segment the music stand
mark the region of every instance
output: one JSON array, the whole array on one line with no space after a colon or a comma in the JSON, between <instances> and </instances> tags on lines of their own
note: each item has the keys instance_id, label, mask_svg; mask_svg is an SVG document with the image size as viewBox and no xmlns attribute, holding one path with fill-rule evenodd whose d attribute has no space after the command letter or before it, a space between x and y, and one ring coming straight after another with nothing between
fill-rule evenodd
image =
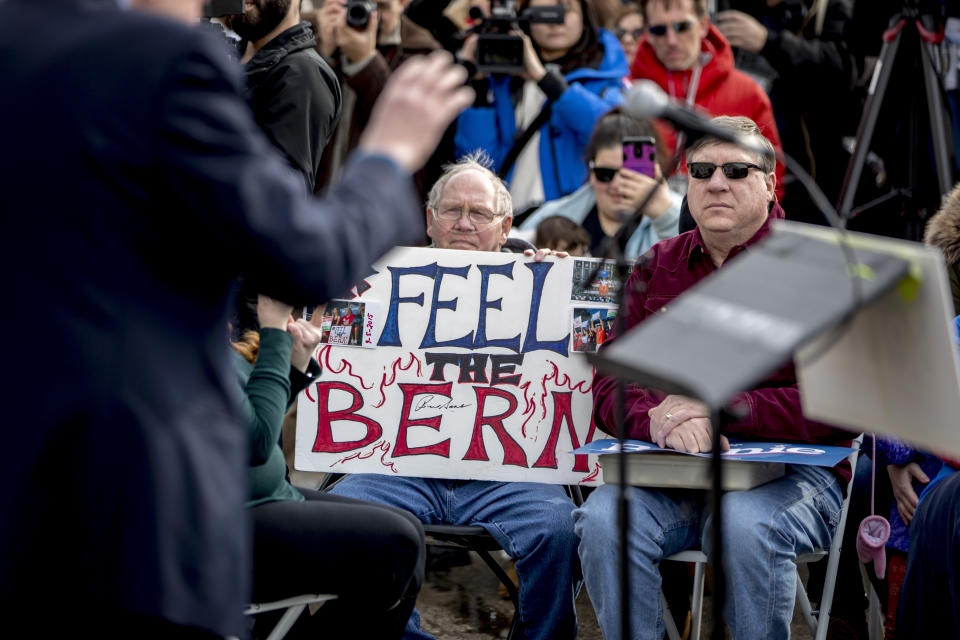
<instances>
[{"instance_id":1,"label":"music stand","mask_svg":"<svg viewBox=\"0 0 960 640\"><path fill-rule=\"evenodd\" d=\"M826 335L799 349L795 358L804 414L809 418L856 429L890 434L926 449L960 456L960 391L960 370L955 340L954 310L942 254L934 248L873 236L856 239L879 251L898 252L911 264L911 272L920 276L905 280L904 286L888 291L855 315L844 333L838 337ZM800 232L828 241L830 231L803 227Z\"/></svg>"},{"instance_id":2,"label":"music stand","mask_svg":"<svg viewBox=\"0 0 960 640\"><path fill-rule=\"evenodd\" d=\"M848 319L860 308L871 303L907 277L911 264L905 257L856 241L862 234L846 234L841 241L833 230L822 230L832 241L803 232L812 225L774 221L771 236L677 298L665 312L654 315L590 358L599 372L666 392L683 394L700 400L710 408L714 429L713 466L713 535L718 557L722 552L721 474L719 438L722 413L737 393L752 388L791 359L795 349ZM714 637L722 638L723 563L714 563ZM839 246L849 238L849 246Z\"/></svg>"}]
</instances>

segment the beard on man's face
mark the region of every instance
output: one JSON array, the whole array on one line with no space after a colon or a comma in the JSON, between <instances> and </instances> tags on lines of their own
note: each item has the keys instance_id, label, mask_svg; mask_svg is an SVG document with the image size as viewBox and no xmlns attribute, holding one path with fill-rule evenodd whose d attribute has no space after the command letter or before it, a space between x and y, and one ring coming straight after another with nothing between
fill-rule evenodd
<instances>
[{"instance_id":1,"label":"beard on man's face","mask_svg":"<svg viewBox=\"0 0 960 640\"><path fill-rule=\"evenodd\" d=\"M252 0L254 7L248 7L244 15L231 16L229 27L245 40L254 42L263 38L279 25L286 15L290 7L292 0Z\"/></svg>"}]
</instances>

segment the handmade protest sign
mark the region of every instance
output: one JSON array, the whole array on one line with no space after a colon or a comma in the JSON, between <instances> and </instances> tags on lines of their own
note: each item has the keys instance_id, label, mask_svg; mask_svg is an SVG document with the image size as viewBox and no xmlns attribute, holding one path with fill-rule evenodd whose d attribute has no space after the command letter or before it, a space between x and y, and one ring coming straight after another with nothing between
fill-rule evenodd
<instances>
[{"instance_id":1,"label":"handmade protest sign","mask_svg":"<svg viewBox=\"0 0 960 640\"><path fill-rule=\"evenodd\" d=\"M375 272L362 283L353 302L365 304L364 341L372 340L374 349L324 344L316 354L324 370L320 378L299 396L295 464L299 470L558 483L598 483L601 479L595 457L568 453L592 440L592 368L581 353L571 353L574 302L572 295L575 264L581 272L593 261L548 258L541 263L517 254L412 248L394 250L374 266Z\"/></svg>"}]
</instances>

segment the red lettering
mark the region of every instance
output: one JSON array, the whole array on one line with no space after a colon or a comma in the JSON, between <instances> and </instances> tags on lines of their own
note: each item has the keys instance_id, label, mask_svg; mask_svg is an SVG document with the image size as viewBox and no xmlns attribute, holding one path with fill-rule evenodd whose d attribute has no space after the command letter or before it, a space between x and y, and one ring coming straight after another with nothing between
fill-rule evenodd
<instances>
[{"instance_id":1,"label":"red lettering","mask_svg":"<svg viewBox=\"0 0 960 640\"><path fill-rule=\"evenodd\" d=\"M572 411L572 392L554 392L552 394L554 403L553 410L553 421L550 433L540 456L534 464L533 468L558 468L556 451L562 423L566 422L573 449L579 448L580 444L574 426ZM586 455L577 455L573 471L584 472L588 471L588 461ZM588 443L595 427L592 423L590 431L587 437Z\"/></svg>"},{"instance_id":2,"label":"red lettering","mask_svg":"<svg viewBox=\"0 0 960 640\"><path fill-rule=\"evenodd\" d=\"M421 454L434 454L449 458L450 439L431 445L410 448L407 444L407 429L411 426L426 426L439 432L442 415L414 420L410 420L410 413L415 396L425 394L440 395L450 398L452 382L437 384L398 384L403 394L403 405L397 437L392 456L396 457Z\"/></svg>"},{"instance_id":3,"label":"red lettering","mask_svg":"<svg viewBox=\"0 0 960 640\"><path fill-rule=\"evenodd\" d=\"M482 431L483 425L492 427L504 450L504 457L503 464L527 467L526 455L522 447L508 435L502 420L514 413L518 404L514 395L510 392L495 388L474 386L474 390L476 394L478 404L474 427L470 445L463 460L488 460L483 442ZM509 405L508 409L502 413L494 416L484 416L484 408L486 397L495 396L508 400Z\"/></svg>"},{"instance_id":4,"label":"red lettering","mask_svg":"<svg viewBox=\"0 0 960 640\"><path fill-rule=\"evenodd\" d=\"M341 382L317 382L318 427L316 440L312 450L316 452L338 453L361 448L379 439L382 434L382 427L375 421L367 417L354 413L364 404L360 392L347 383ZM358 422L367 426L367 434L360 440L341 442L334 442L332 431L332 425L333 421L347 421ZM332 389L344 391L352 395L352 402L349 409L331 412L328 408L329 395Z\"/></svg>"},{"instance_id":5,"label":"red lettering","mask_svg":"<svg viewBox=\"0 0 960 640\"><path fill-rule=\"evenodd\" d=\"M583 454L579 455L575 455L575 464L573 468L573 472L581 472L586 473L590 471L589 466L588 456ZM591 442L596 431L596 425L591 416L591 421L589 430L584 442L585 445Z\"/></svg>"}]
</instances>

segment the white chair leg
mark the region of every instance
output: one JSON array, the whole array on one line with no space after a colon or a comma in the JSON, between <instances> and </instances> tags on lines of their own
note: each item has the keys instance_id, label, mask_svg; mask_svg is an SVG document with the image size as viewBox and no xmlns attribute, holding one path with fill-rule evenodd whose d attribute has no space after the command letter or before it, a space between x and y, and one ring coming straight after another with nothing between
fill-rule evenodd
<instances>
[{"instance_id":1,"label":"white chair leg","mask_svg":"<svg viewBox=\"0 0 960 640\"><path fill-rule=\"evenodd\" d=\"M666 635L669 640L681 640L681 636L674 619L673 614L661 589L661 605L663 613Z\"/></svg>"},{"instance_id":2,"label":"white chair leg","mask_svg":"<svg viewBox=\"0 0 960 640\"><path fill-rule=\"evenodd\" d=\"M885 635L884 614L879 598L867 574L865 565L861 563L860 568L862 581L867 594L869 603L867 615L868 636L869 640L883 640Z\"/></svg>"},{"instance_id":3,"label":"white chair leg","mask_svg":"<svg viewBox=\"0 0 960 640\"><path fill-rule=\"evenodd\" d=\"M701 629L706 562L696 562L695 567L694 581L691 608L691 627L690 640L699 640Z\"/></svg>"},{"instance_id":4,"label":"white chair leg","mask_svg":"<svg viewBox=\"0 0 960 640\"><path fill-rule=\"evenodd\" d=\"M282 639L294 624L307 605L305 604L301 604L290 607L286 610L280 620L268 636L266 640L278 640Z\"/></svg>"},{"instance_id":5,"label":"white chair leg","mask_svg":"<svg viewBox=\"0 0 960 640\"><path fill-rule=\"evenodd\" d=\"M803 618L807 624L811 634L816 634L818 621L817 616L813 614L812 606L807 595L806 591L803 587L799 573L795 567L796 591L796 603Z\"/></svg>"}]
</instances>

